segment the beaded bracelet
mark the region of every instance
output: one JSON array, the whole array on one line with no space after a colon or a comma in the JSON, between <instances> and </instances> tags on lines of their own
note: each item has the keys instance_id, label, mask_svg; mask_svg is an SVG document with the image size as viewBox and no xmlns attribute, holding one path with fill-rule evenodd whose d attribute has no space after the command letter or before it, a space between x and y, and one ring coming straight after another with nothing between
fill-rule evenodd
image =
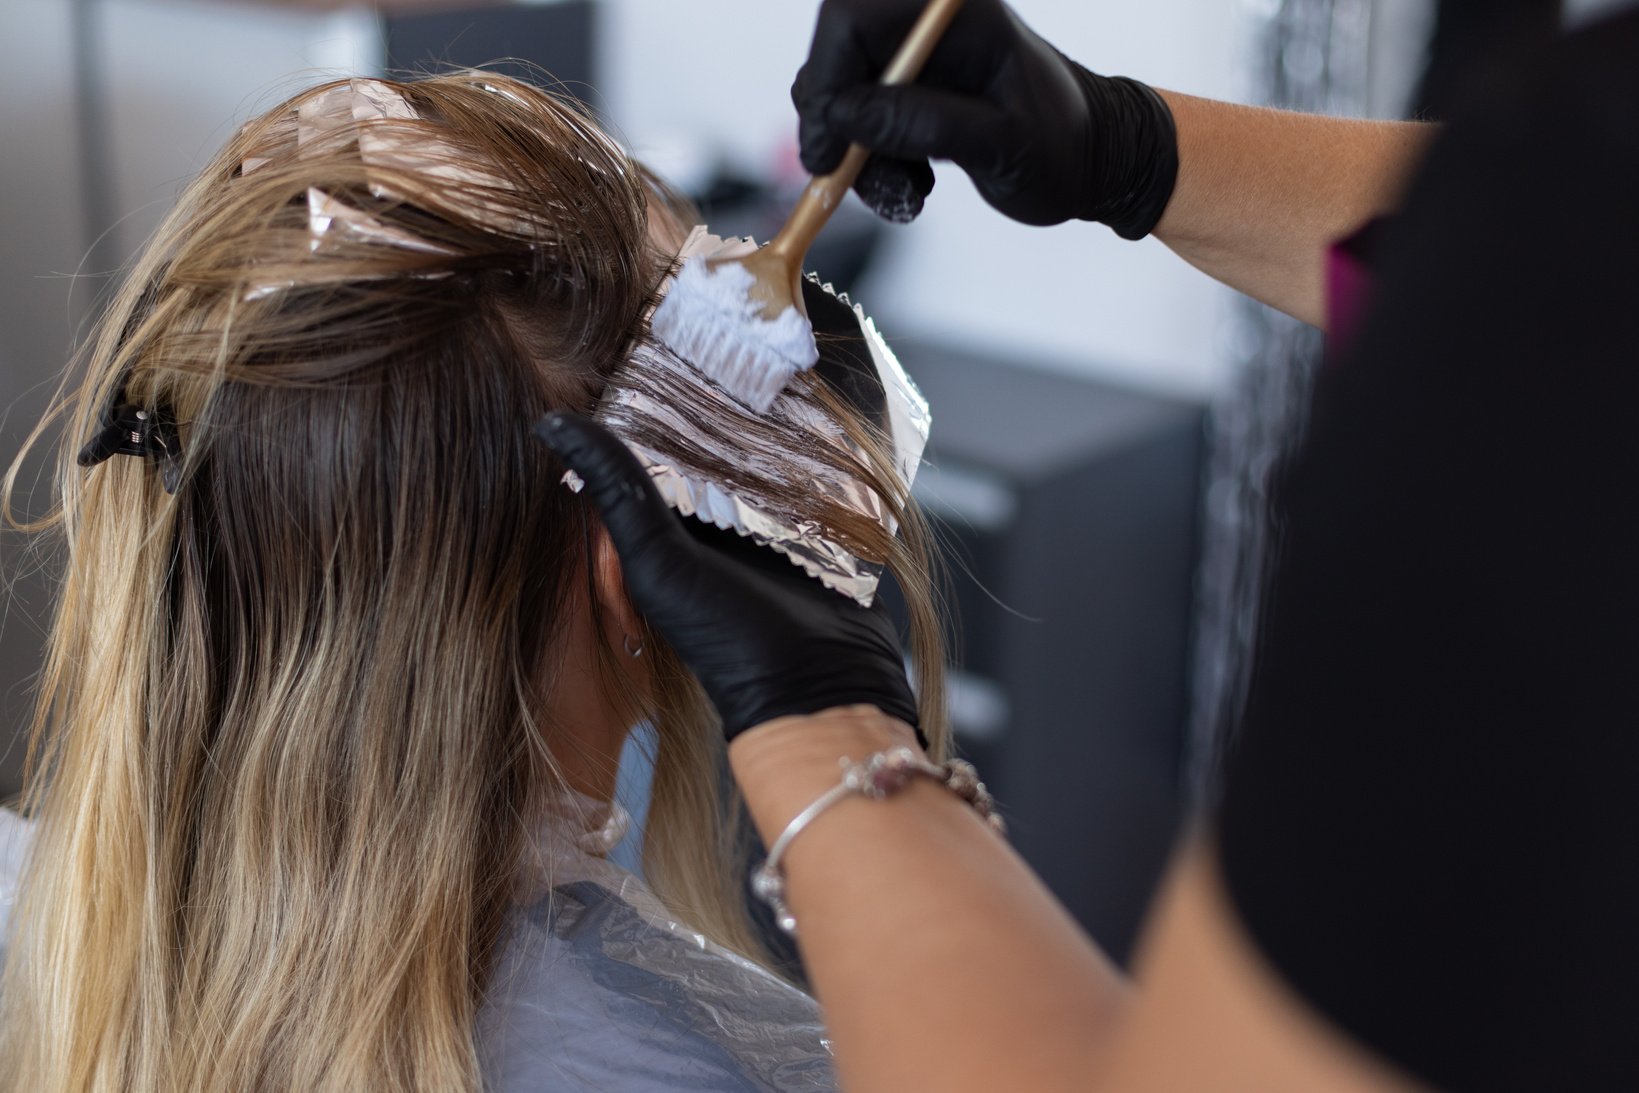
<instances>
[{"instance_id":1,"label":"beaded bracelet","mask_svg":"<svg viewBox=\"0 0 1639 1093\"><path fill-rule=\"evenodd\" d=\"M897 745L855 764L846 758L838 761L843 770L841 780L796 815L775 841L762 865L754 871L751 880L752 892L772 908L777 926L786 934L796 936L797 924L786 902L786 880L782 865L783 857L796 836L826 810L849 796L861 796L878 801L896 794L918 776L934 779L968 803L993 830L1005 836L1005 824L990 793L979 779L972 764L955 758L936 765L906 745Z\"/></svg>"}]
</instances>

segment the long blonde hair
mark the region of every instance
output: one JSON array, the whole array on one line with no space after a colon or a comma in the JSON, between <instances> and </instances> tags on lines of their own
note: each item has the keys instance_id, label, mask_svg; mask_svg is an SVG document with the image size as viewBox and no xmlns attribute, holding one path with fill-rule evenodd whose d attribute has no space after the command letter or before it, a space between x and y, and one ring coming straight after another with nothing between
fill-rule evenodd
<instances>
[{"instance_id":1,"label":"long blonde hair","mask_svg":"<svg viewBox=\"0 0 1639 1093\"><path fill-rule=\"evenodd\" d=\"M460 73L392 86L412 114L302 133L300 111L342 84L313 88L248 124L189 188L139 260L87 348L78 386L58 403L66 430L53 519L66 558L30 749L26 807L37 827L0 988L0 1086L21 1090L479 1089L474 1023L518 867L558 779L546 716L566 609L588 591L594 518L527 427L552 406L590 412L635 340L672 256L652 241L648 215L658 187L580 112L534 87L492 74ZM649 880L679 916L722 944L757 957L736 870L736 808L723 789L720 732L697 684L656 640L653 693L638 694L600 633L600 683L612 704L655 723L660 744L644 855ZM845 421L875 455L849 469L871 479L909 529L903 542L855 525L854 540L896 572L911 604L928 729L942 742L939 638L930 600L925 533L867 425ZM175 416L182 450L174 495L144 459L116 458L86 471L72 457L116 395ZM320 247L311 216L315 192L367 217L365 233L332 221ZM363 154L377 136L414 156ZM810 392L846 418L832 393Z\"/></svg>"}]
</instances>

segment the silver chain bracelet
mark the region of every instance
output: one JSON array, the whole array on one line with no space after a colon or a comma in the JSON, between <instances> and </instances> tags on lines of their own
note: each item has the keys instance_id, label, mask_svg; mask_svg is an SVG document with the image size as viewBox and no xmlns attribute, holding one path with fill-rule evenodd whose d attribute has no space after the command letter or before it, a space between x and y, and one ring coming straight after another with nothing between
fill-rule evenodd
<instances>
[{"instance_id":1,"label":"silver chain bracelet","mask_svg":"<svg viewBox=\"0 0 1639 1093\"><path fill-rule=\"evenodd\" d=\"M1006 827L993 798L969 762L953 758L937 765L906 745L897 745L855 763L847 759L838 760L843 769L841 780L796 815L773 843L763 864L751 874L751 891L771 907L780 930L795 937L798 926L786 902L786 878L781 863L795 837L825 811L850 796L861 796L874 800L886 799L906 787L916 777L927 777L941 784L968 803L995 832L1005 835Z\"/></svg>"}]
</instances>

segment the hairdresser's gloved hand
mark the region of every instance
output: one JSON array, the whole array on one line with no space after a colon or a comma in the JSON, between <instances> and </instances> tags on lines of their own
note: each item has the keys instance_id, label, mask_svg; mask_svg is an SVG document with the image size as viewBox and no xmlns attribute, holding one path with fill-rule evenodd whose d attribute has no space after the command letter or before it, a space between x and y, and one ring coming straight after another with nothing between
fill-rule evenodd
<instances>
[{"instance_id":1,"label":"hairdresser's gloved hand","mask_svg":"<svg viewBox=\"0 0 1639 1093\"><path fill-rule=\"evenodd\" d=\"M928 158L951 159L968 173L982 196L999 211L1025 224L1048 225L1074 219L1104 222L1125 238L1138 239L1151 232L1170 198L1177 172L1176 135L1170 111L1153 89L1129 79L1100 77L1069 60L1028 28L1001 0L965 0L915 84L886 88L875 83L924 6L926 0L824 0L808 58L791 89L800 120L800 154L807 171L823 175L836 167L851 141L875 151L856 187L867 203L888 219L906 221L915 216L934 181Z\"/></svg>"},{"instance_id":2,"label":"hairdresser's gloved hand","mask_svg":"<svg viewBox=\"0 0 1639 1093\"><path fill-rule=\"evenodd\" d=\"M879 605L868 609L820 584L771 550L693 520L690 526L666 505L643 468L622 442L594 423L573 413L555 412L538 422L535 434L584 480L621 559L626 588L634 605L694 672L721 715L728 738L773 718L853 704L870 704L916 728L917 712L894 625Z\"/></svg>"}]
</instances>

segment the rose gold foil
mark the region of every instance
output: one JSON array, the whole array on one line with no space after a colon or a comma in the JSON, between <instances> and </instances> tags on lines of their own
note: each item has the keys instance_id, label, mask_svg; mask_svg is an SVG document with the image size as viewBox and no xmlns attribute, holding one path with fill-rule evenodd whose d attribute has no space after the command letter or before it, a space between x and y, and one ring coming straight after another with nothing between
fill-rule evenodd
<instances>
[{"instance_id":1,"label":"rose gold foil","mask_svg":"<svg viewBox=\"0 0 1639 1093\"><path fill-rule=\"evenodd\" d=\"M347 203L337 200L321 189L309 188L307 195L311 238L310 247L315 252L336 249L341 236L433 254L454 255L453 251L406 231L386 225L377 218Z\"/></svg>"},{"instance_id":2,"label":"rose gold foil","mask_svg":"<svg viewBox=\"0 0 1639 1093\"><path fill-rule=\"evenodd\" d=\"M852 554L844 545L782 504L773 493L757 494L725 482L700 467L683 464L644 445L636 436L657 429L681 439L678 451L697 446L728 462L749 467L759 480L820 493L895 532L894 518L874 491L803 451L808 444L791 444L776 452L747 450L720 439L734 430L701 427L712 424L617 382L594 416L631 448L671 507L721 528L731 529L779 552L822 583L868 607L878 586L882 567ZM932 423L928 405L861 307L851 306L886 399L886 427L891 433L894 467L907 491L917 471ZM701 399L722 409L722 425L747 410L687 361L659 346L644 344L635 349L624 368L642 370L649 385L688 385ZM770 420L856 456L862 455L834 420L787 388L765 414ZM679 253L679 262L700 255L716 256L744 253L756 246L749 240L721 240L696 227Z\"/></svg>"}]
</instances>

